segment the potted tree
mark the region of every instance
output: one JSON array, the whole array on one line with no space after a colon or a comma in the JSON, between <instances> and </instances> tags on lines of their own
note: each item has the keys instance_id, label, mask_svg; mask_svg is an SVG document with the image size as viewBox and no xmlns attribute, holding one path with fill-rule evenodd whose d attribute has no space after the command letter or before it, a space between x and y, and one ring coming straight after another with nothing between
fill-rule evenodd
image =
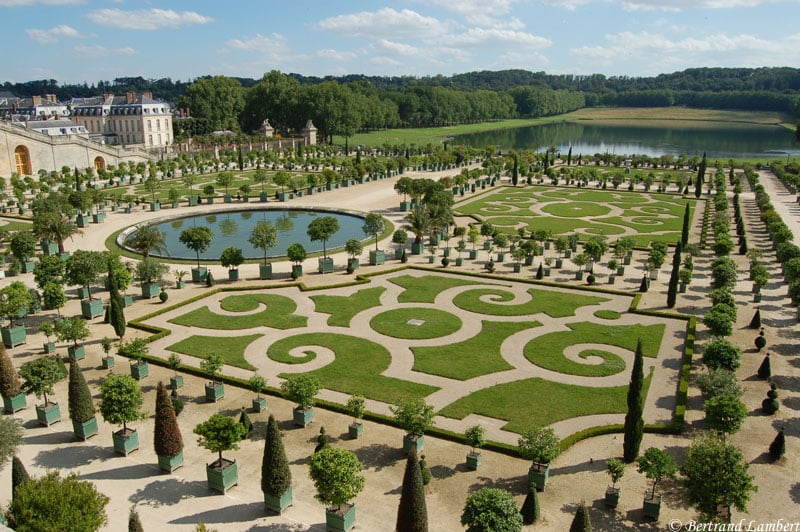
<instances>
[{"instance_id":1,"label":"potted tree","mask_svg":"<svg viewBox=\"0 0 800 532\"><path fill-rule=\"evenodd\" d=\"M209 487L224 494L232 487L238 484L238 466L236 461L226 459L222 456L223 451L238 450L239 443L246 433L246 428L235 419L215 413L206 421L196 426L193 432L199 436L198 444L209 451L218 453L218 459L206 465L207 480Z\"/></svg>"},{"instance_id":2,"label":"potted tree","mask_svg":"<svg viewBox=\"0 0 800 532\"><path fill-rule=\"evenodd\" d=\"M143 394L136 381L129 375L110 373L101 385L101 393L100 412L106 422L117 425L121 424L122 428L112 434L115 452L125 456L139 448L138 432L134 429L128 427L127 423L143 419L147 416L141 410L143 399Z\"/></svg>"},{"instance_id":3,"label":"potted tree","mask_svg":"<svg viewBox=\"0 0 800 532\"><path fill-rule=\"evenodd\" d=\"M42 426L49 426L61 420L59 404L49 400L48 394L52 394L55 383L66 376L65 368L53 357L42 357L37 359L27 362L20 367L19 374L22 379L22 390L26 393L32 393L38 398L44 398L44 405L36 405L37 419Z\"/></svg>"},{"instance_id":4,"label":"potted tree","mask_svg":"<svg viewBox=\"0 0 800 532\"><path fill-rule=\"evenodd\" d=\"M328 530L340 532L347 532L354 526L356 518L356 509L355 504L350 502L364 489L365 477L359 473L363 470L363 465L353 452L336 447L328 446L315 453L310 460L309 474L317 491L316 499L326 506L326 526Z\"/></svg>"},{"instance_id":5,"label":"potted tree","mask_svg":"<svg viewBox=\"0 0 800 532\"><path fill-rule=\"evenodd\" d=\"M98 425L95 413L96 413L91 394L83 374L75 359L69 358L68 406L70 418L72 422L73 431L77 438L83 441L98 433Z\"/></svg>"},{"instance_id":6,"label":"potted tree","mask_svg":"<svg viewBox=\"0 0 800 532\"><path fill-rule=\"evenodd\" d=\"M486 443L485 428L480 425L475 425L465 430L465 438L471 448L470 452L467 454L466 461L467 467L472 470L477 470L481 461L482 455L480 450Z\"/></svg>"},{"instance_id":7,"label":"potted tree","mask_svg":"<svg viewBox=\"0 0 800 532\"><path fill-rule=\"evenodd\" d=\"M537 491L544 491L549 478L549 463L560 453L559 440L552 428L533 427L522 432L518 442L519 453L522 458L533 461L529 473L529 481L531 485L536 487Z\"/></svg>"},{"instance_id":8,"label":"potted tree","mask_svg":"<svg viewBox=\"0 0 800 532\"><path fill-rule=\"evenodd\" d=\"M83 317L90 319L103 315L103 304L101 300L92 298L91 285L96 282L101 274L106 271L108 264L103 252L95 251L77 250L66 261L65 277L68 284L80 286L78 293L81 298L81 308Z\"/></svg>"},{"instance_id":9,"label":"potted tree","mask_svg":"<svg viewBox=\"0 0 800 532\"><path fill-rule=\"evenodd\" d=\"M149 349L147 341L143 338L137 338L124 342L120 342L117 353L130 359L130 373L132 377L138 381L146 378L149 374L149 366L147 361L143 357L148 353Z\"/></svg>"},{"instance_id":10,"label":"potted tree","mask_svg":"<svg viewBox=\"0 0 800 532\"><path fill-rule=\"evenodd\" d=\"M11 238L9 248L17 263L20 267L21 273L29 273L34 271L35 263L30 259L35 256L36 250L36 241L32 232L28 231L17 231Z\"/></svg>"},{"instance_id":11,"label":"potted tree","mask_svg":"<svg viewBox=\"0 0 800 532\"><path fill-rule=\"evenodd\" d=\"M616 483L621 479L624 474L625 468L625 463L616 458L611 458L606 461L607 472L612 481L612 486L607 487L605 494L605 506L611 508L615 508L618 506L620 495L620 489L616 487Z\"/></svg>"},{"instance_id":12,"label":"potted tree","mask_svg":"<svg viewBox=\"0 0 800 532\"><path fill-rule=\"evenodd\" d=\"M424 446L424 432L434 424L433 419L435 412L433 406L426 404L423 399L408 399L402 401L397 405L390 408L397 422L406 432L403 438L403 453L407 453L414 449L417 454L420 454Z\"/></svg>"},{"instance_id":13,"label":"potted tree","mask_svg":"<svg viewBox=\"0 0 800 532\"><path fill-rule=\"evenodd\" d=\"M110 353L113 344L113 340L105 336L101 341L101 349L103 350L104 356L102 359L102 367L105 369L109 369L115 366L115 359Z\"/></svg>"},{"instance_id":14,"label":"potted tree","mask_svg":"<svg viewBox=\"0 0 800 532\"><path fill-rule=\"evenodd\" d=\"M307 234L312 242L317 241L321 241L323 246L323 257L318 260L318 269L319 273L331 273L334 269L333 259L327 256L326 247L326 243L340 228L338 220L331 216L324 216L315 219L310 222L307 229Z\"/></svg>"},{"instance_id":15,"label":"potted tree","mask_svg":"<svg viewBox=\"0 0 800 532\"><path fill-rule=\"evenodd\" d=\"M672 478L679 469L673 457L665 451L652 447L646 450L643 455L637 458L638 471L644 474L648 479L653 480L653 487L649 494L646 491L643 503L643 512L645 516L658 519L660 513L661 503L661 494L657 499L655 491L658 482L663 478Z\"/></svg>"},{"instance_id":16,"label":"potted tree","mask_svg":"<svg viewBox=\"0 0 800 532\"><path fill-rule=\"evenodd\" d=\"M393 234L392 238L392 242L396 244L395 253L395 259L397 260L401 259L406 243L408 239L408 233L403 229L397 229Z\"/></svg>"},{"instance_id":17,"label":"potted tree","mask_svg":"<svg viewBox=\"0 0 800 532\"><path fill-rule=\"evenodd\" d=\"M159 469L170 473L183 466L183 439L177 421L173 403L161 381L158 382L156 393L156 403L154 431L154 449L158 459Z\"/></svg>"},{"instance_id":18,"label":"potted tree","mask_svg":"<svg viewBox=\"0 0 800 532\"><path fill-rule=\"evenodd\" d=\"M54 352L56 348L55 342L51 341L51 337L54 335L55 329L54 323L50 321L46 321L40 324L39 329L45 337L45 341L43 344L43 349L45 354L50 354Z\"/></svg>"},{"instance_id":19,"label":"potted tree","mask_svg":"<svg viewBox=\"0 0 800 532\"><path fill-rule=\"evenodd\" d=\"M218 380L224 361L222 356L214 353L208 353L200 364L200 369L209 377L210 381L205 384L205 397L208 402L216 402L225 396L224 382Z\"/></svg>"},{"instance_id":20,"label":"potted tree","mask_svg":"<svg viewBox=\"0 0 800 532\"><path fill-rule=\"evenodd\" d=\"M476 249L476 245L480 238L481 233L477 228L473 227L469 229L467 235L467 239L473 247L469 251L469 259L474 261L477 257L478 250Z\"/></svg>"},{"instance_id":21,"label":"potted tree","mask_svg":"<svg viewBox=\"0 0 800 532\"><path fill-rule=\"evenodd\" d=\"M173 370L174 375L170 377L170 389L177 390L183 386L183 377L178 374L178 370L181 364L182 360L180 356L176 353L172 352L167 360L167 364L169 368Z\"/></svg>"},{"instance_id":22,"label":"potted tree","mask_svg":"<svg viewBox=\"0 0 800 532\"><path fill-rule=\"evenodd\" d=\"M375 241L375 250L370 250L369 255L370 265L379 265L385 263L385 255L383 251L378 249L378 239L385 229L386 223L383 217L377 213L368 213L365 218L362 229L365 235L373 237Z\"/></svg>"},{"instance_id":23,"label":"potted tree","mask_svg":"<svg viewBox=\"0 0 800 532\"><path fill-rule=\"evenodd\" d=\"M317 378L310 375L302 374L290 376L281 384L281 388L287 398L298 405L293 409L293 421L296 426L305 427L313 421L313 410L314 398L319 392L320 388L320 384Z\"/></svg>"},{"instance_id":24,"label":"potted tree","mask_svg":"<svg viewBox=\"0 0 800 532\"><path fill-rule=\"evenodd\" d=\"M8 325L1 328L3 344L7 347L12 348L25 343L27 339L26 331L24 325L14 324L18 318L25 315L32 302L32 297L28 288L20 281L14 281L0 290L0 316L8 321Z\"/></svg>"},{"instance_id":25,"label":"potted tree","mask_svg":"<svg viewBox=\"0 0 800 532\"><path fill-rule=\"evenodd\" d=\"M360 264L357 256L362 252L363 248L362 242L354 238L348 240L345 244L345 250L350 256L347 263L347 273L353 273L358 268Z\"/></svg>"},{"instance_id":26,"label":"potted tree","mask_svg":"<svg viewBox=\"0 0 800 532\"><path fill-rule=\"evenodd\" d=\"M257 373L254 373L249 380L248 383L251 389L256 395L256 397L252 399L252 407L254 412L259 413L265 410L267 406L266 402L266 398L261 396L267 385L267 379Z\"/></svg>"},{"instance_id":27,"label":"potted tree","mask_svg":"<svg viewBox=\"0 0 800 532\"><path fill-rule=\"evenodd\" d=\"M163 277L169 270L168 266L152 258L148 257L139 262L136 269L137 276L140 281L141 285L142 296L147 299L158 296L161 290L160 282Z\"/></svg>"},{"instance_id":28,"label":"potted tree","mask_svg":"<svg viewBox=\"0 0 800 532\"><path fill-rule=\"evenodd\" d=\"M197 266L191 269L192 279L193 282L204 282L207 274L207 268L200 266L200 254L206 251L210 246L213 239L214 235L210 228L203 226L195 226L182 231L179 237L179 241L188 248L196 253Z\"/></svg>"},{"instance_id":29,"label":"potted tree","mask_svg":"<svg viewBox=\"0 0 800 532\"><path fill-rule=\"evenodd\" d=\"M262 461L261 484L266 510L280 514L285 509L292 504L291 472L284 448L280 431L274 416L270 414L268 419L264 451Z\"/></svg>"},{"instance_id":30,"label":"potted tree","mask_svg":"<svg viewBox=\"0 0 800 532\"><path fill-rule=\"evenodd\" d=\"M352 395L348 400L345 406L346 411L353 417L353 422L348 427L348 432L351 439L357 439L363 432L363 423L361 420L365 410L365 398L361 395Z\"/></svg>"},{"instance_id":31,"label":"potted tree","mask_svg":"<svg viewBox=\"0 0 800 532\"><path fill-rule=\"evenodd\" d=\"M21 385L17 371L13 363L7 353L4 346L0 344L0 395L2 395L4 406L4 412L8 414L12 414L26 407L26 394L22 392Z\"/></svg>"},{"instance_id":32,"label":"potted tree","mask_svg":"<svg viewBox=\"0 0 800 532\"><path fill-rule=\"evenodd\" d=\"M72 342L72 345L68 346L68 356L80 360L85 357L85 347L78 342L85 340L91 335L85 320L79 317L72 317L70 318L64 318L56 321L54 326L56 337L63 342Z\"/></svg>"},{"instance_id":33,"label":"potted tree","mask_svg":"<svg viewBox=\"0 0 800 532\"><path fill-rule=\"evenodd\" d=\"M269 249L275 247L277 240L277 229L269 221L263 220L257 223L248 238L248 242L254 247L263 251L264 255L264 260L263 264L259 266L259 278L263 280L272 279L272 266L268 261L267 254ZM266 201L262 191L262 201Z\"/></svg>"},{"instance_id":34,"label":"potted tree","mask_svg":"<svg viewBox=\"0 0 800 532\"><path fill-rule=\"evenodd\" d=\"M183 278L189 273L184 270L173 270L173 274L175 277L176 289L180 289L184 288L186 284Z\"/></svg>"},{"instance_id":35,"label":"potted tree","mask_svg":"<svg viewBox=\"0 0 800 532\"><path fill-rule=\"evenodd\" d=\"M223 250L220 257L221 265L228 268L228 277L230 281L239 281L239 272L238 268L244 261L244 257L242 253L242 250L234 246L230 246Z\"/></svg>"},{"instance_id":36,"label":"potted tree","mask_svg":"<svg viewBox=\"0 0 800 532\"><path fill-rule=\"evenodd\" d=\"M613 258L608 261L608 267L611 273L609 275L609 284L614 284L616 277L616 270L618 266L618 260Z\"/></svg>"},{"instance_id":37,"label":"potted tree","mask_svg":"<svg viewBox=\"0 0 800 532\"><path fill-rule=\"evenodd\" d=\"M287 258L293 263L292 267L291 278L296 279L303 275L302 263L306 258L306 251L300 243L292 243L287 250Z\"/></svg>"},{"instance_id":38,"label":"potted tree","mask_svg":"<svg viewBox=\"0 0 800 532\"><path fill-rule=\"evenodd\" d=\"M588 263L589 258L585 253L581 253L574 256L571 260L578 268L576 272L576 280L582 280L584 271L583 270L584 266Z\"/></svg>"},{"instance_id":39,"label":"potted tree","mask_svg":"<svg viewBox=\"0 0 800 532\"><path fill-rule=\"evenodd\" d=\"M678 273L679 285L679 293L685 293L687 286L691 283L693 273L692 270L685 268L681 268Z\"/></svg>"}]
</instances>

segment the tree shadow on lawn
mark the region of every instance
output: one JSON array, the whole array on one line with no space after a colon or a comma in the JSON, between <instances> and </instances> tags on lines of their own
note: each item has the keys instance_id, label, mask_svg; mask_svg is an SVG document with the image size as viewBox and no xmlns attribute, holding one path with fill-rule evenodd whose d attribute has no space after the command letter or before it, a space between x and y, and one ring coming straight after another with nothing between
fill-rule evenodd
<instances>
[{"instance_id":1,"label":"tree shadow on lawn","mask_svg":"<svg viewBox=\"0 0 800 532\"><path fill-rule=\"evenodd\" d=\"M177 504L183 499L196 498L216 495L214 491L209 490L207 483L199 481L188 481L174 477L170 477L165 479L155 480L149 483L135 492L129 497L129 501L134 504L141 503L151 507L169 506Z\"/></svg>"},{"instance_id":2,"label":"tree shadow on lawn","mask_svg":"<svg viewBox=\"0 0 800 532\"><path fill-rule=\"evenodd\" d=\"M376 443L354 450L354 452L367 470L371 469L376 471L380 471L387 466L392 466L404 457L402 449L384 444L379 443Z\"/></svg>"},{"instance_id":3,"label":"tree shadow on lawn","mask_svg":"<svg viewBox=\"0 0 800 532\"><path fill-rule=\"evenodd\" d=\"M34 463L39 467L47 469L70 469L87 465L95 461L105 461L113 457L109 448L98 446L76 446L70 447L52 449L39 452L34 459Z\"/></svg>"},{"instance_id":4,"label":"tree shadow on lawn","mask_svg":"<svg viewBox=\"0 0 800 532\"><path fill-rule=\"evenodd\" d=\"M177 524L192 525L202 522L207 524L220 523L231 523L246 522L258 520L264 517L264 502L259 502L238 504L217 509L209 510L171 520L168 524Z\"/></svg>"}]
</instances>

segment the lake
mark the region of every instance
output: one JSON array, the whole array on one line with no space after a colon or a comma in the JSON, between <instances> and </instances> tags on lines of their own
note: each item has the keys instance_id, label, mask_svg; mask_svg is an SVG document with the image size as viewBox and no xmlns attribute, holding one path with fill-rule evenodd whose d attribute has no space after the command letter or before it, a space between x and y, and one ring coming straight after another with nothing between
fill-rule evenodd
<instances>
[{"instance_id":1,"label":"lake","mask_svg":"<svg viewBox=\"0 0 800 532\"><path fill-rule=\"evenodd\" d=\"M564 157L572 145L573 157L608 153L618 155L646 155L654 158L663 155L702 155L705 151L709 157L721 159L800 156L800 145L795 140L794 132L778 126L768 126L715 122L650 121L640 125L627 121L623 123L603 122L564 122L462 135L457 136L453 142L476 147L494 145L503 150L529 150L540 152L554 145Z\"/></svg>"}]
</instances>

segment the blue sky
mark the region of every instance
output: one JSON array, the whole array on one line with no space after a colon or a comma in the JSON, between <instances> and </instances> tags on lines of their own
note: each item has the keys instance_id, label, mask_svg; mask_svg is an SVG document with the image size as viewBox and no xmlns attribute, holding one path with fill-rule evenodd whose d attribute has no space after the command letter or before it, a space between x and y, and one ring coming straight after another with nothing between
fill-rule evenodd
<instances>
[{"instance_id":1,"label":"blue sky","mask_svg":"<svg viewBox=\"0 0 800 532\"><path fill-rule=\"evenodd\" d=\"M407 0L388 2L353 0L168 1L84 0L0 0L0 81L22 81L53 78L63 83L94 82L129 76L190 80L205 74L259 78L270 69L316 76L350 74L421 76L514 68L558 74L591 74L648 76L696 67L740 67L781 66L800 67L800 0Z\"/></svg>"}]
</instances>

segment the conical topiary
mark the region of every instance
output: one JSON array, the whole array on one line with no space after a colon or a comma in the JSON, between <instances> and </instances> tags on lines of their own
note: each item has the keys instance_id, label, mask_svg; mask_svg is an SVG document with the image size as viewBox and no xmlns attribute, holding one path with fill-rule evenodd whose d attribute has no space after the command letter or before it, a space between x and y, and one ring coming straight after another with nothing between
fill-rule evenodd
<instances>
[{"instance_id":1,"label":"conical topiary","mask_svg":"<svg viewBox=\"0 0 800 532\"><path fill-rule=\"evenodd\" d=\"M543 269L543 265L544 264L540 263L536 274L536 279L539 280L543 279L544 273Z\"/></svg>"},{"instance_id":2,"label":"conical topiary","mask_svg":"<svg viewBox=\"0 0 800 532\"><path fill-rule=\"evenodd\" d=\"M215 280L213 276L211 271L208 271L206 277L206 286L209 287L213 287L215 284Z\"/></svg>"},{"instance_id":3,"label":"conical topiary","mask_svg":"<svg viewBox=\"0 0 800 532\"><path fill-rule=\"evenodd\" d=\"M129 513L128 528L128 532L144 532L143 526L140 520L138 512L134 505L131 509Z\"/></svg>"},{"instance_id":4,"label":"conical topiary","mask_svg":"<svg viewBox=\"0 0 800 532\"><path fill-rule=\"evenodd\" d=\"M77 423L84 423L95 416L96 411L91 394L82 371L74 357L69 357L68 407L71 420Z\"/></svg>"},{"instance_id":5,"label":"conical topiary","mask_svg":"<svg viewBox=\"0 0 800 532\"><path fill-rule=\"evenodd\" d=\"M245 428L245 432L242 439L246 439L251 432L253 428L253 424L248 415L245 408L242 406L241 413L239 419L239 423Z\"/></svg>"},{"instance_id":6,"label":"conical topiary","mask_svg":"<svg viewBox=\"0 0 800 532\"><path fill-rule=\"evenodd\" d=\"M592 527L588 510L584 503L580 503L570 527L569 532L592 532Z\"/></svg>"},{"instance_id":7,"label":"conical topiary","mask_svg":"<svg viewBox=\"0 0 800 532\"><path fill-rule=\"evenodd\" d=\"M749 325L749 328L754 329L760 329L761 327L761 322L760 309L757 309Z\"/></svg>"},{"instance_id":8,"label":"conical topiary","mask_svg":"<svg viewBox=\"0 0 800 532\"><path fill-rule=\"evenodd\" d=\"M21 393L21 383L16 369L6 351L4 345L0 342L0 395L7 398L13 397Z\"/></svg>"},{"instance_id":9,"label":"conical topiary","mask_svg":"<svg viewBox=\"0 0 800 532\"><path fill-rule=\"evenodd\" d=\"M640 284L639 292L643 293L648 291L649 287L649 279L645 274L645 277L644 275Z\"/></svg>"},{"instance_id":10,"label":"conical topiary","mask_svg":"<svg viewBox=\"0 0 800 532\"><path fill-rule=\"evenodd\" d=\"M329 437L326 432L324 426L320 428L320 429L319 437L318 435L317 440L317 445L315 446L314 453L316 453L329 445Z\"/></svg>"},{"instance_id":11,"label":"conical topiary","mask_svg":"<svg viewBox=\"0 0 800 532\"><path fill-rule=\"evenodd\" d=\"M291 487L291 473L283 445L280 431L273 415L270 415L268 419L262 465L261 487L263 494L275 497L280 497L285 491Z\"/></svg>"},{"instance_id":12,"label":"conical topiary","mask_svg":"<svg viewBox=\"0 0 800 532\"><path fill-rule=\"evenodd\" d=\"M12 488L12 496L18 486L29 480L30 476L21 460L14 454L12 461L12 470L11 474Z\"/></svg>"},{"instance_id":13,"label":"conical topiary","mask_svg":"<svg viewBox=\"0 0 800 532\"><path fill-rule=\"evenodd\" d=\"M771 376L771 369L770 356L768 352L764 358L757 371L757 376L762 379L769 379Z\"/></svg>"},{"instance_id":14,"label":"conical topiary","mask_svg":"<svg viewBox=\"0 0 800 532\"><path fill-rule=\"evenodd\" d=\"M778 432L776 436L773 440L769 446L769 453L771 461L774 462L782 458L786 450L784 428L782 427Z\"/></svg>"},{"instance_id":15,"label":"conical topiary","mask_svg":"<svg viewBox=\"0 0 800 532\"><path fill-rule=\"evenodd\" d=\"M176 456L182 452L184 446L180 430L173 405L173 401L169 396L163 383L159 381L157 388L154 434L154 449L157 455L171 458Z\"/></svg>"},{"instance_id":16,"label":"conical topiary","mask_svg":"<svg viewBox=\"0 0 800 532\"><path fill-rule=\"evenodd\" d=\"M534 486L528 493L522 505L521 512L523 520L523 524L528 525L532 524L540 518L540 508L537 491Z\"/></svg>"},{"instance_id":17,"label":"conical topiary","mask_svg":"<svg viewBox=\"0 0 800 532\"><path fill-rule=\"evenodd\" d=\"M396 531L411 532L428 532L428 520L423 481L420 468L417 462L416 452L412 450L408 456L404 474L400 501L397 514Z\"/></svg>"}]
</instances>

